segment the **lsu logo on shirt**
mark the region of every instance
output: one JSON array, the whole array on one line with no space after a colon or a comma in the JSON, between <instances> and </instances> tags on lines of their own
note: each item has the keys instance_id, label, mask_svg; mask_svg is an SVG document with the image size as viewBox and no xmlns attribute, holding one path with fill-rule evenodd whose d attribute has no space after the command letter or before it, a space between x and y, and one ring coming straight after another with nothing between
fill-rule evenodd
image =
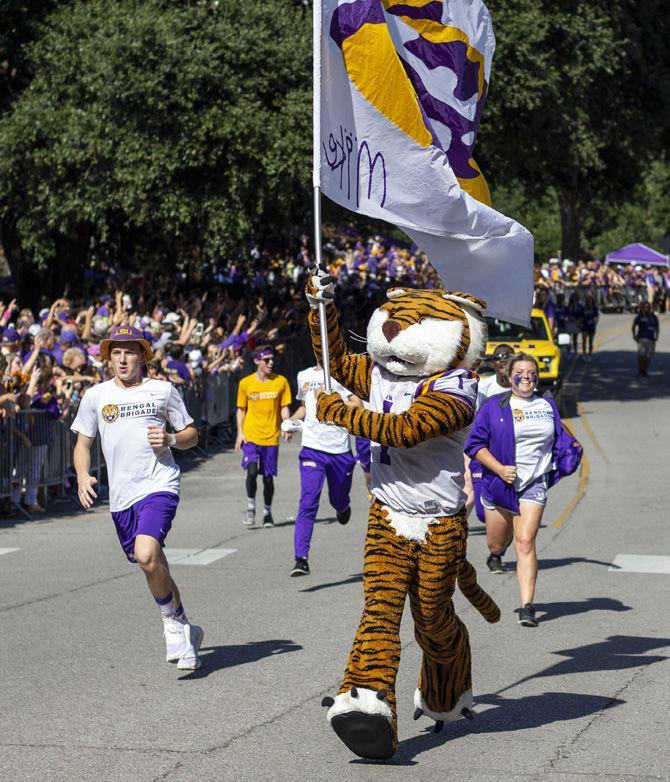
<instances>
[{"instance_id":1,"label":"lsu logo on shirt","mask_svg":"<svg viewBox=\"0 0 670 782\"><path fill-rule=\"evenodd\" d=\"M110 424L117 420L119 416L119 407L114 404L108 404L103 406L102 411L102 417L105 422Z\"/></svg>"},{"instance_id":2,"label":"lsu logo on shirt","mask_svg":"<svg viewBox=\"0 0 670 782\"><path fill-rule=\"evenodd\" d=\"M520 409L512 408L512 412L514 421L517 422L521 422L521 421L525 420L525 416L524 411Z\"/></svg>"}]
</instances>

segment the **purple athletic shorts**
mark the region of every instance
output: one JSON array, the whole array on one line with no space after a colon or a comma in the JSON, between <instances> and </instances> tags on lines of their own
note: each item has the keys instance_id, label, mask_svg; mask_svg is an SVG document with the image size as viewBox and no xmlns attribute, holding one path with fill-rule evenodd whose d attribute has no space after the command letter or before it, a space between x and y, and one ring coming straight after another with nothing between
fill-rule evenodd
<instances>
[{"instance_id":1,"label":"purple athletic shorts","mask_svg":"<svg viewBox=\"0 0 670 782\"><path fill-rule=\"evenodd\" d=\"M546 476L543 475L532 482L521 491L517 493L519 501L525 501L534 503L542 506L546 505L548 492ZM492 511L496 507L483 491L481 497L481 503L484 508Z\"/></svg>"},{"instance_id":2,"label":"purple athletic shorts","mask_svg":"<svg viewBox=\"0 0 670 782\"><path fill-rule=\"evenodd\" d=\"M135 563L134 554L135 537L139 534L145 535L155 538L163 548L165 539L172 526L179 502L179 496L170 492L157 492L148 495L122 511L113 512L112 516L120 543L129 561Z\"/></svg>"},{"instance_id":3,"label":"purple athletic shorts","mask_svg":"<svg viewBox=\"0 0 670 782\"><path fill-rule=\"evenodd\" d=\"M247 442L242 445L243 458L241 464L242 468L246 470L252 462L256 462L259 466L259 471L263 477L277 476L278 472L278 457L279 445L262 446L251 442Z\"/></svg>"},{"instance_id":4,"label":"purple athletic shorts","mask_svg":"<svg viewBox=\"0 0 670 782\"><path fill-rule=\"evenodd\" d=\"M371 468L370 464L371 460L371 448L370 441L367 439L362 437L356 436L355 440L356 454L356 459L360 464L364 473L369 473Z\"/></svg>"}]
</instances>

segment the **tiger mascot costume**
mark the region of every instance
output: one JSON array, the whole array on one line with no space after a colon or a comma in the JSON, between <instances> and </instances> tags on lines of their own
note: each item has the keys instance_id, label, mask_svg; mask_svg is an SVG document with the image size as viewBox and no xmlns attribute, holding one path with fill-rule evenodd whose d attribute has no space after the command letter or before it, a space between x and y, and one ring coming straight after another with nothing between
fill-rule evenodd
<instances>
[{"instance_id":1,"label":"tiger mascot costume","mask_svg":"<svg viewBox=\"0 0 670 782\"><path fill-rule=\"evenodd\" d=\"M310 306L309 322L314 352L322 355L318 304L325 301L331 376L366 403L365 408L348 404L336 393L320 392L316 406L319 420L345 427L351 434L369 439L372 447L372 496L364 554L364 609L338 696L323 699L330 725L352 752L366 759L388 759L398 749L395 686L400 656L399 630L405 599L409 592L416 639L424 655L414 700L416 720L423 714L434 720L437 733L447 721L472 717L471 663L468 630L455 614L452 598L456 586L489 623L500 619L498 605L478 586L474 569L466 560L467 521L464 509L463 472L464 430L473 420L478 378L473 371L485 348L486 328L481 314L486 303L467 294L435 290L388 290L388 300L372 314L367 331L367 355L348 352L339 329L331 277L315 268L310 271L306 293Z\"/></svg>"}]
</instances>

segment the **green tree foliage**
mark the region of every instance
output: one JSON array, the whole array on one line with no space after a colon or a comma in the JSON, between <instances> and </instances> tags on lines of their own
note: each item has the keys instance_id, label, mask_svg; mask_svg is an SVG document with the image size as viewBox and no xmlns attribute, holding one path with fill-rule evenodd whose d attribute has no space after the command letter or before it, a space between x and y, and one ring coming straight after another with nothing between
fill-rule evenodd
<instances>
[{"instance_id":1,"label":"green tree foliage","mask_svg":"<svg viewBox=\"0 0 670 782\"><path fill-rule=\"evenodd\" d=\"M528 198L543 198L553 186L558 202L561 224L563 255L574 258L580 254L582 229L595 201L617 204L627 199L644 166L667 140L670 126L670 68L668 50L670 23L665 0L490 0L488 4L493 16L498 45L493 70L491 90L480 134L480 157L495 186L520 184Z\"/></svg>"},{"instance_id":2,"label":"green tree foliage","mask_svg":"<svg viewBox=\"0 0 670 782\"><path fill-rule=\"evenodd\" d=\"M527 196L518 183L514 183L510 186L502 185L493 189L492 196L493 204L501 211L524 225L534 235L534 247L536 256L542 260L556 255L561 246L561 226L556 193L552 187L543 194Z\"/></svg>"},{"instance_id":3,"label":"green tree foliage","mask_svg":"<svg viewBox=\"0 0 670 782\"><path fill-rule=\"evenodd\" d=\"M38 264L71 264L87 255L90 242L115 249L120 261L171 262L186 255L231 251L250 238L280 238L291 226L300 225L309 202L311 145L311 52L310 19L303 8L278 0L247 4L224 0L214 3L173 3L154 0L86 0L49 15L42 36L29 50L36 75L11 112L0 120L0 204L4 217L14 214L21 245Z\"/></svg>"},{"instance_id":4,"label":"green tree foliage","mask_svg":"<svg viewBox=\"0 0 670 782\"><path fill-rule=\"evenodd\" d=\"M658 159L650 165L645 175L630 191L628 200L613 210L601 204L599 210L590 215L588 229L593 238L588 249L597 257L604 257L607 253L638 240L664 253L669 253L667 232L670 228L670 164L664 159Z\"/></svg>"}]
</instances>

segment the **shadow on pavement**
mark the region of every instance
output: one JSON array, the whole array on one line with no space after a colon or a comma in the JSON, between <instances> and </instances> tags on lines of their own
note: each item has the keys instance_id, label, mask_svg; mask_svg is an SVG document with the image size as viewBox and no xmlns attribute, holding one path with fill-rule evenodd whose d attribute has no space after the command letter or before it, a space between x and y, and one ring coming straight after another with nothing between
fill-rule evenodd
<instances>
[{"instance_id":1,"label":"shadow on pavement","mask_svg":"<svg viewBox=\"0 0 670 782\"><path fill-rule=\"evenodd\" d=\"M348 578L339 581L320 584L301 590L301 592L315 592L323 589L345 585L364 581L363 580L363 573L357 573L359 574L354 574Z\"/></svg>"},{"instance_id":2,"label":"shadow on pavement","mask_svg":"<svg viewBox=\"0 0 670 782\"><path fill-rule=\"evenodd\" d=\"M670 353L657 352L652 360L649 377L638 377L637 372L637 355L635 350L629 351L608 351L597 354L581 385L580 399L582 403L599 400L614 401L639 401L670 396Z\"/></svg>"},{"instance_id":3,"label":"shadow on pavement","mask_svg":"<svg viewBox=\"0 0 670 782\"><path fill-rule=\"evenodd\" d=\"M605 696L578 693L546 692L540 695L527 696L515 699L503 698L496 694L477 696L477 704L488 704L495 707L479 713L473 722L462 720L446 726L440 734L433 733L433 723L419 735L399 742L397 753L388 765L415 765L414 759L417 755L469 734L483 734L521 731L557 722L582 718L611 707L622 705L625 701ZM352 761L352 763L364 763L367 761Z\"/></svg>"},{"instance_id":4,"label":"shadow on pavement","mask_svg":"<svg viewBox=\"0 0 670 782\"><path fill-rule=\"evenodd\" d=\"M206 647L201 648L200 655L202 667L179 678L180 681L204 678L218 670L257 662L267 657L302 650L303 646L287 639L273 639L264 641L250 642L246 644Z\"/></svg>"},{"instance_id":5,"label":"shadow on pavement","mask_svg":"<svg viewBox=\"0 0 670 782\"><path fill-rule=\"evenodd\" d=\"M670 647L670 638L656 638L615 635L603 641L575 648L556 651L552 654L567 658L537 673L523 678L501 689L500 693L518 686L527 681L552 676L561 676L566 674L616 670L645 666L668 659L668 655L646 655L650 650Z\"/></svg>"},{"instance_id":6,"label":"shadow on pavement","mask_svg":"<svg viewBox=\"0 0 670 782\"><path fill-rule=\"evenodd\" d=\"M567 558L555 559L545 559L543 558L538 560L538 566L539 570L545 570L577 564L581 563L594 564L609 568L612 566L612 562L601 561L584 557L565 557Z\"/></svg>"},{"instance_id":7,"label":"shadow on pavement","mask_svg":"<svg viewBox=\"0 0 670 782\"><path fill-rule=\"evenodd\" d=\"M609 611L620 612L632 610L632 607L623 604L620 600L604 597L594 597L579 601L570 601L540 604L535 604L536 610L541 613L537 618L543 623L562 617L568 616L572 616L593 611Z\"/></svg>"},{"instance_id":8,"label":"shadow on pavement","mask_svg":"<svg viewBox=\"0 0 670 782\"><path fill-rule=\"evenodd\" d=\"M463 719L446 727L440 734L434 734L432 725L419 735L400 742L397 754L387 764L392 765L415 765L414 757L424 752L471 733L479 734L508 732L533 728L559 721L581 718L615 706L623 705L625 701L607 696L576 693L550 692L513 699L501 697L501 693L533 679L576 673L637 668L668 659L662 655L646 655L649 651L670 646L670 638L654 638L616 635L599 642L553 653L568 658L538 673L524 678L494 693L477 696L477 704L488 704L496 707L477 714L474 723ZM351 764L365 764L373 762L356 759Z\"/></svg>"},{"instance_id":9,"label":"shadow on pavement","mask_svg":"<svg viewBox=\"0 0 670 782\"><path fill-rule=\"evenodd\" d=\"M315 519L315 524L331 524L337 522L337 518L333 516L328 517L318 518ZM275 527L278 528L286 526L295 526L295 519L291 518L280 522L275 522Z\"/></svg>"}]
</instances>

